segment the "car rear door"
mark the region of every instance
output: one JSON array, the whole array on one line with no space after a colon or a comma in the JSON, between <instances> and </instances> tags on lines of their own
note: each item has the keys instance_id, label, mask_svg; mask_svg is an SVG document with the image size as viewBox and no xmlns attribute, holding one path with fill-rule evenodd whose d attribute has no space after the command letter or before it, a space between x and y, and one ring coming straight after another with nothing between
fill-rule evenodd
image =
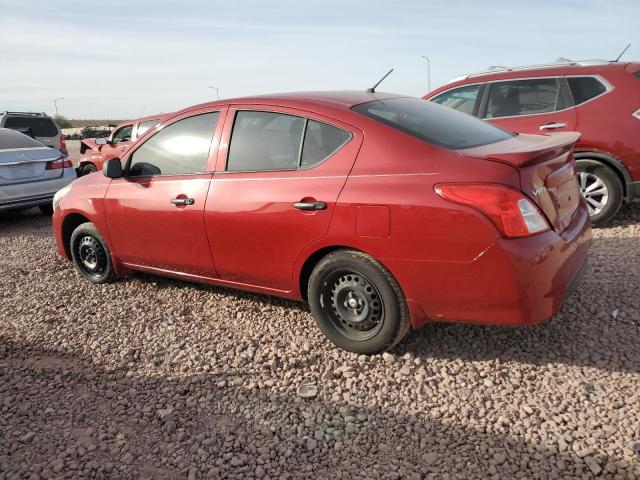
<instances>
[{"instance_id":1,"label":"car rear door","mask_svg":"<svg viewBox=\"0 0 640 480\"><path fill-rule=\"evenodd\" d=\"M105 198L108 232L116 256L124 263L133 267L160 270L166 273L182 273L207 277L216 276L204 227L203 211L215 162L215 155L221 131L224 111L218 108L214 111L205 109L188 112L161 128L134 149L125 160L125 176L111 181Z\"/></svg>"},{"instance_id":2,"label":"car rear door","mask_svg":"<svg viewBox=\"0 0 640 480\"><path fill-rule=\"evenodd\" d=\"M303 248L326 235L336 201L356 158L363 136L359 130L338 120L293 109L256 105L230 106L205 213L205 225L217 271L222 279L241 284L259 286L280 291L289 291L293 288L292 275L294 264Z\"/></svg>"},{"instance_id":3,"label":"car rear door","mask_svg":"<svg viewBox=\"0 0 640 480\"><path fill-rule=\"evenodd\" d=\"M577 115L563 77L542 77L489 82L485 87L483 99L480 109L480 117L496 125L511 131L522 133L541 134L555 132L563 132L575 130L577 123Z\"/></svg>"}]
</instances>

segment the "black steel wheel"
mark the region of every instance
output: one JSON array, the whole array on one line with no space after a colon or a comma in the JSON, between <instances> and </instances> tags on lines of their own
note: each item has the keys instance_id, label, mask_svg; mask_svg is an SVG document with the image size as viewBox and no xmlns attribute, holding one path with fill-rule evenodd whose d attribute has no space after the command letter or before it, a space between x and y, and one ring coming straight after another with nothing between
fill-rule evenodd
<instances>
[{"instance_id":1,"label":"black steel wheel","mask_svg":"<svg viewBox=\"0 0 640 480\"><path fill-rule=\"evenodd\" d=\"M349 250L337 250L322 258L315 267L310 277L308 287L308 296L310 307L319 328L332 342L342 349L357 353L371 354L385 351L397 344L406 334L410 326L410 320L405 300L399 285L389 271L373 258L361 252Z\"/></svg>"},{"instance_id":2,"label":"black steel wheel","mask_svg":"<svg viewBox=\"0 0 640 480\"><path fill-rule=\"evenodd\" d=\"M105 283L111 280L114 276L113 267L108 248L102 237L96 228L92 223L84 223L77 227L71 235L70 248L73 261L80 274L93 283Z\"/></svg>"}]
</instances>

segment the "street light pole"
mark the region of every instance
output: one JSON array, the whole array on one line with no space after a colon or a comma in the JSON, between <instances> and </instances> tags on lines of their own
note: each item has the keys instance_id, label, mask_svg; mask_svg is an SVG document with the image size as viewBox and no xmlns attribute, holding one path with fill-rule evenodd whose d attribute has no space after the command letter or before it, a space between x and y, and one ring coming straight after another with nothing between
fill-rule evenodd
<instances>
[{"instance_id":1,"label":"street light pole","mask_svg":"<svg viewBox=\"0 0 640 480\"><path fill-rule=\"evenodd\" d=\"M213 86L209 86L208 88L210 89L214 89L216 91L217 99L218 100L220 100L219 93L219 89L217 87Z\"/></svg>"},{"instance_id":2,"label":"street light pole","mask_svg":"<svg viewBox=\"0 0 640 480\"><path fill-rule=\"evenodd\" d=\"M427 61L428 73L428 92L432 91L431 90L430 70L430 60L428 56L422 55L422 59L423 58Z\"/></svg>"},{"instance_id":3,"label":"street light pole","mask_svg":"<svg viewBox=\"0 0 640 480\"><path fill-rule=\"evenodd\" d=\"M58 98L54 99L54 104L56 113L56 117L60 116L59 115L58 112L57 101L62 100L64 100L64 98Z\"/></svg>"}]
</instances>

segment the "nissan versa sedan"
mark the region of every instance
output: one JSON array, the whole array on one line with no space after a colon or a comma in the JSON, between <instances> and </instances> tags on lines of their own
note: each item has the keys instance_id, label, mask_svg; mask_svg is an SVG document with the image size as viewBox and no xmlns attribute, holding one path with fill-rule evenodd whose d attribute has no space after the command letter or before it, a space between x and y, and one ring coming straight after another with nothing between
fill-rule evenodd
<instances>
[{"instance_id":1,"label":"nissan versa sedan","mask_svg":"<svg viewBox=\"0 0 640 480\"><path fill-rule=\"evenodd\" d=\"M70 160L57 149L49 148L32 138L13 129L0 128L0 211L24 209L38 206L46 214L51 214L53 210L52 205L52 199L57 191L66 186L76 178L76 173Z\"/></svg>"},{"instance_id":2,"label":"nissan versa sedan","mask_svg":"<svg viewBox=\"0 0 640 480\"><path fill-rule=\"evenodd\" d=\"M106 161L101 175L86 175L58 193L54 200L54 228L59 254L73 262L82 276L94 283L104 283L135 270L308 301L319 328L338 348L368 354L387 350L400 341L412 325L415 329L431 322L461 322L502 325L524 325L544 321L556 313L577 282L584 267L591 239L589 214L575 179L572 149L580 135L571 132L542 135L516 135L465 114L420 99L370 92L312 92L246 98L203 104L176 113L132 144L120 158Z\"/></svg>"}]
</instances>

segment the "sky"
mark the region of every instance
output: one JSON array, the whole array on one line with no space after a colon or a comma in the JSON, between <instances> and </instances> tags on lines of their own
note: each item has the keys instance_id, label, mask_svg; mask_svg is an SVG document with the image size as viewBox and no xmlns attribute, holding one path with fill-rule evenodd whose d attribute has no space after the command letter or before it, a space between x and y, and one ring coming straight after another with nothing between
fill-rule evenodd
<instances>
[{"instance_id":1,"label":"sky","mask_svg":"<svg viewBox=\"0 0 640 480\"><path fill-rule=\"evenodd\" d=\"M367 89L392 67L395 71L377 90L419 96L428 92L428 66L423 54L430 59L432 89L462 74L486 70L489 65L519 65L551 62L560 57L575 59L615 58L628 42L632 44L623 59L640 61L640 0L539 0L535 1L493 0L321 1L309 0L165 1L141 0L90 2L83 0L0 0L0 110L39 111L55 114L53 99L58 98L58 113L69 118L123 119L161 112L169 112L217 98L214 85L222 98L291 91L316 90Z\"/></svg>"}]
</instances>

